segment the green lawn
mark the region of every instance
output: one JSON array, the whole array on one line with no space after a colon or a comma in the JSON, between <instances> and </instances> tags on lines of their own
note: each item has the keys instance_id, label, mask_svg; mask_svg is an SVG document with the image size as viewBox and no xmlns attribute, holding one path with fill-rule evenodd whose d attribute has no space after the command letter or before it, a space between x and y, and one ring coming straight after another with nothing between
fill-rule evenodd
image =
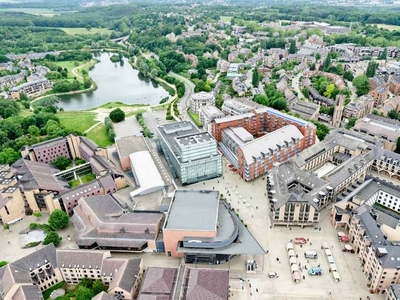
<instances>
[{"instance_id":1,"label":"green lawn","mask_svg":"<svg viewBox=\"0 0 400 300\"><path fill-rule=\"evenodd\" d=\"M18 12L35 15L39 15L48 17L52 17L58 13L51 9L41 8L2 8L1 10L0 8L0 12Z\"/></svg>"},{"instance_id":2,"label":"green lawn","mask_svg":"<svg viewBox=\"0 0 400 300\"><path fill-rule=\"evenodd\" d=\"M400 30L400 26L393 25L381 24L376 25L379 27L377 28L387 29L391 31L396 30Z\"/></svg>"},{"instance_id":3,"label":"green lawn","mask_svg":"<svg viewBox=\"0 0 400 300\"><path fill-rule=\"evenodd\" d=\"M87 28L57 28L62 30L65 32L69 35L88 34L94 34L98 33L103 34L111 34L112 31L106 28L93 28L90 30L85 29Z\"/></svg>"},{"instance_id":4,"label":"green lawn","mask_svg":"<svg viewBox=\"0 0 400 300\"><path fill-rule=\"evenodd\" d=\"M98 122L94 120L96 114L92 112L84 112L86 111L79 112L73 111L75 112L60 112L56 115L59 117L61 125L63 125L66 129L75 130L80 132L83 133Z\"/></svg>"},{"instance_id":5,"label":"green lawn","mask_svg":"<svg viewBox=\"0 0 400 300\"><path fill-rule=\"evenodd\" d=\"M79 186L82 184L89 182L95 179L96 178L95 174L91 173L89 174L84 175L80 176L77 176L81 179L74 179L68 182L69 186L72 188Z\"/></svg>"},{"instance_id":6,"label":"green lawn","mask_svg":"<svg viewBox=\"0 0 400 300\"><path fill-rule=\"evenodd\" d=\"M100 124L87 133L87 138L91 139L101 147L106 147L113 144L114 143L110 141L108 136L106 130L105 126L102 124Z\"/></svg>"},{"instance_id":7,"label":"green lawn","mask_svg":"<svg viewBox=\"0 0 400 300\"><path fill-rule=\"evenodd\" d=\"M49 299L50 296L53 291L57 289L62 288L64 287L65 283L63 280L62 282L60 282L55 285L49 289L45 290L42 294L44 299Z\"/></svg>"},{"instance_id":8,"label":"green lawn","mask_svg":"<svg viewBox=\"0 0 400 300\"><path fill-rule=\"evenodd\" d=\"M190 116L191 116L192 120L194 121L196 125L200 127L201 125L201 123L199 119L199 115L191 111L188 111Z\"/></svg>"},{"instance_id":9,"label":"green lawn","mask_svg":"<svg viewBox=\"0 0 400 300\"><path fill-rule=\"evenodd\" d=\"M80 65L87 63L88 62L70 61L58 61L54 63L57 64L55 65L62 67L64 70L65 68L68 70L68 74L67 79L75 79L75 78L82 82L82 81L79 77L75 76L72 72L73 69Z\"/></svg>"},{"instance_id":10,"label":"green lawn","mask_svg":"<svg viewBox=\"0 0 400 300\"><path fill-rule=\"evenodd\" d=\"M144 107L149 105L141 104L127 104L120 102L109 102L99 107L104 108L109 108L107 109L122 107ZM93 108L96 109L98 108Z\"/></svg>"},{"instance_id":11,"label":"green lawn","mask_svg":"<svg viewBox=\"0 0 400 300\"><path fill-rule=\"evenodd\" d=\"M220 20L224 22L230 22L232 18L233 17L227 16L220 16Z\"/></svg>"}]
</instances>

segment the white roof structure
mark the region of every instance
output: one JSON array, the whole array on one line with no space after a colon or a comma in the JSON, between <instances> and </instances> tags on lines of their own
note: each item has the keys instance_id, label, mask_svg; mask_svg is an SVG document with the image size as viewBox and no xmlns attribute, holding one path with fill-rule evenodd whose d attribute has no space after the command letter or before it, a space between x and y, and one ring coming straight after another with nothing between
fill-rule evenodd
<instances>
[{"instance_id":1,"label":"white roof structure","mask_svg":"<svg viewBox=\"0 0 400 300\"><path fill-rule=\"evenodd\" d=\"M135 179L139 186L140 187L129 194L133 197L140 195L144 195L162 189L165 185L161 175L158 170L152 158L151 154L147 151L139 151L129 155Z\"/></svg>"}]
</instances>

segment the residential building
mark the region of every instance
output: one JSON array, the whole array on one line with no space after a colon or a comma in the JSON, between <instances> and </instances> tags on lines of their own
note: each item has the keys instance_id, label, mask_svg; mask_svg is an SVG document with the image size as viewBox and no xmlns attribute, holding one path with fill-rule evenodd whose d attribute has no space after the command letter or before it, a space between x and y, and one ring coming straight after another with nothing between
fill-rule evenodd
<instances>
[{"instance_id":1,"label":"residential building","mask_svg":"<svg viewBox=\"0 0 400 300\"><path fill-rule=\"evenodd\" d=\"M400 154L385 149L375 148L375 159L372 165L372 170L390 177L390 178L399 179L400 181Z\"/></svg>"},{"instance_id":2,"label":"residential building","mask_svg":"<svg viewBox=\"0 0 400 300\"><path fill-rule=\"evenodd\" d=\"M148 248L153 250L157 250L156 241L159 231L163 214L158 212L130 212L125 208L111 195L100 195L98 196L83 197L78 201L78 205L74 209L74 214L72 218L74 225L78 231L78 236L75 243L82 249L98 249L129 252L141 252Z\"/></svg>"},{"instance_id":3,"label":"residential building","mask_svg":"<svg viewBox=\"0 0 400 300\"><path fill-rule=\"evenodd\" d=\"M383 115L386 116L390 113L390 111L394 110L398 112L400 112L400 96L396 96L389 99L379 108L378 109L378 113Z\"/></svg>"},{"instance_id":4,"label":"residential building","mask_svg":"<svg viewBox=\"0 0 400 300\"><path fill-rule=\"evenodd\" d=\"M303 120L280 112L271 108L265 107L260 107L262 108L255 109L250 113L235 116L231 116L215 120L212 125L212 133L214 137L218 142L222 142L222 130L229 127L244 127L252 136L261 136L267 132L272 132L287 125L294 125L301 133L304 137L302 147L302 149L307 148L315 143L316 131L316 127L311 123Z\"/></svg>"},{"instance_id":5,"label":"residential building","mask_svg":"<svg viewBox=\"0 0 400 300\"><path fill-rule=\"evenodd\" d=\"M312 120L316 120L318 119L319 111L320 106L317 104L311 102L298 100L297 102L290 106L290 110L295 114L297 114L303 119Z\"/></svg>"},{"instance_id":6,"label":"residential building","mask_svg":"<svg viewBox=\"0 0 400 300\"><path fill-rule=\"evenodd\" d=\"M69 284L78 284L81 279L88 278L95 280L101 280L108 288L107 293L111 296L117 296L123 299L131 300L136 299L143 272L143 265L141 259L130 259L112 258L109 251L56 250L52 243L20 259L0 268L0 288L2 292L2 298L6 299L37 300L42 299L42 292L63 281Z\"/></svg>"},{"instance_id":7,"label":"residential building","mask_svg":"<svg viewBox=\"0 0 400 300\"><path fill-rule=\"evenodd\" d=\"M387 295L385 299L386 300L395 300L400 299L400 284L391 284L389 288L386 291ZM399 55L400 57L400 52Z\"/></svg>"},{"instance_id":8,"label":"residential building","mask_svg":"<svg viewBox=\"0 0 400 300\"><path fill-rule=\"evenodd\" d=\"M379 211L366 205L362 205L353 212L349 227L349 238L356 252L363 269L363 272L367 280L369 289L373 293L384 293L389 288L391 284L396 284L400 283L400 278L398 264L398 260L400 260L400 248L396 242L398 239L393 240L388 236L387 232L396 231L398 238L399 230L398 224L399 220L394 218L382 211Z\"/></svg>"},{"instance_id":9,"label":"residential building","mask_svg":"<svg viewBox=\"0 0 400 300\"><path fill-rule=\"evenodd\" d=\"M280 225L291 226L295 225L300 226L311 226L319 222L320 216L320 200L322 196L320 193L322 189L328 187L328 182L318 178L315 174L308 171L299 169L292 160L281 164L272 170L267 177L267 185L268 197L270 205L270 215L272 226Z\"/></svg>"},{"instance_id":10,"label":"residential building","mask_svg":"<svg viewBox=\"0 0 400 300\"><path fill-rule=\"evenodd\" d=\"M70 136L56 138L29 146L24 146L21 151L22 157L34 161L42 162L48 164L55 161L59 156L63 156L69 159L74 159L81 156L79 150L79 146L80 140L79 136L69 135Z\"/></svg>"},{"instance_id":11,"label":"residential building","mask_svg":"<svg viewBox=\"0 0 400 300\"><path fill-rule=\"evenodd\" d=\"M368 94L370 96L374 99L374 107L379 106L386 102L386 101L388 98L388 87L384 85L381 85L376 88L371 90Z\"/></svg>"},{"instance_id":12,"label":"residential building","mask_svg":"<svg viewBox=\"0 0 400 300\"><path fill-rule=\"evenodd\" d=\"M240 78L238 77L234 77L232 81L232 87L234 91L235 92L240 96L244 96L247 91L247 86L245 82Z\"/></svg>"},{"instance_id":13,"label":"residential building","mask_svg":"<svg viewBox=\"0 0 400 300\"><path fill-rule=\"evenodd\" d=\"M374 105L374 100L372 97L368 96L362 96L358 98L356 102L352 102L347 105L344 109L343 116L346 118L355 118L359 119L364 117L372 112Z\"/></svg>"},{"instance_id":14,"label":"residential building","mask_svg":"<svg viewBox=\"0 0 400 300\"><path fill-rule=\"evenodd\" d=\"M205 106L203 106L200 111L199 116L200 122L204 128L207 132L211 132L211 125L210 125L213 120L220 118L225 117L225 114L215 106L209 105Z\"/></svg>"},{"instance_id":15,"label":"residential building","mask_svg":"<svg viewBox=\"0 0 400 300\"><path fill-rule=\"evenodd\" d=\"M114 193L118 190L115 182L110 174L106 174L106 175L91 181L78 186L73 189L60 192L59 197L55 197L62 205L62 209L66 212L71 216L73 213L73 209L78 205L78 201L83 197L86 197L98 195L105 195Z\"/></svg>"},{"instance_id":16,"label":"residential building","mask_svg":"<svg viewBox=\"0 0 400 300\"><path fill-rule=\"evenodd\" d=\"M312 98L314 102L318 103L319 105L332 106L334 103L333 99L320 95L318 91L314 88L311 82L312 81L307 78L303 78L301 85L309 90L311 98Z\"/></svg>"},{"instance_id":17,"label":"residential building","mask_svg":"<svg viewBox=\"0 0 400 300\"><path fill-rule=\"evenodd\" d=\"M355 125L352 129L358 132L379 138L382 142L385 149L392 151L396 148L397 139L400 137L400 121L394 120L371 114L369 114L364 118L357 121Z\"/></svg>"},{"instance_id":18,"label":"residential building","mask_svg":"<svg viewBox=\"0 0 400 300\"><path fill-rule=\"evenodd\" d=\"M244 114L249 113L255 108L255 104L254 106L249 103L242 98L237 98L239 99L229 99L225 100L222 106L222 112L226 115L240 115Z\"/></svg>"},{"instance_id":19,"label":"residential building","mask_svg":"<svg viewBox=\"0 0 400 300\"><path fill-rule=\"evenodd\" d=\"M25 83L22 84L14 87L10 89L10 94L13 99L19 99L21 92L25 94L29 97L37 96L43 94L52 88L52 85L50 81L44 78L38 80Z\"/></svg>"},{"instance_id":20,"label":"residential building","mask_svg":"<svg viewBox=\"0 0 400 300\"><path fill-rule=\"evenodd\" d=\"M303 150L302 146L304 137L298 129L293 125L287 125L261 137L247 142L244 141L239 144L237 148L237 152L232 152L237 158L239 175L247 181L251 181L268 172L273 168L273 164L285 161ZM253 136L248 132L244 139L248 136L252 137ZM238 139L242 138L239 134Z\"/></svg>"},{"instance_id":21,"label":"residential building","mask_svg":"<svg viewBox=\"0 0 400 300\"><path fill-rule=\"evenodd\" d=\"M218 191L210 191L176 190L170 205L163 228L163 236L166 255L174 257L184 257L185 263L200 263L219 264L229 261L233 256L240 255L265 255L264 251L233 211L229 207L225 201L220 201L220 195Z\"/></svg>"},{"instance_id":22,"label":"residential building","mask_svg":"<svg viewBox=\"0 0 400 300\"><path fill-rule=\"evenodd\" d=\"M156 142L159 151L162 152L174 176L180 180L181 184L189 184L204 180L218 177L222 175L222 158L217 149L217 143L213 137L208 133L199 130L193 123L185 121L162 125L157 128L157 138Z\"/></svg>"},{"instance_id":23,"label":"residential building","mask_svg":"<svg viewBox=\"0 0 400 300\"><path fill-rule=\"evenodd\" d=\"M398 73L397 73L390 78L389 83L389 91L395 95L396 96L400 95L400 74Z\"/></svg>"},{"instance_id":24,"label":"residential building","mask_svg":"<svg viewBox=\"0 0 400 300\"><path fill-rule=\"evenodd\" d=\"M137 300L162 299L174 299L179 297L179 299L196 300L208 299L213 300L225 300L229 298L229 270L204 269L192 268L185 266L178 268L170 268L152 267L148 268Z\"/></svg>"},{"instance_id":25,"label":"residential building","mask_svg":"<svg viewBox=\"0 0 400 300\"><path fill-rule=\"evenodd\" d=\"M204 92L201 92L193 94L190 100L190 108L194 113L198 114L200 111L201 107L209 105L215 105L215 96L211 93Z\"/></svg>"}]
</instances>

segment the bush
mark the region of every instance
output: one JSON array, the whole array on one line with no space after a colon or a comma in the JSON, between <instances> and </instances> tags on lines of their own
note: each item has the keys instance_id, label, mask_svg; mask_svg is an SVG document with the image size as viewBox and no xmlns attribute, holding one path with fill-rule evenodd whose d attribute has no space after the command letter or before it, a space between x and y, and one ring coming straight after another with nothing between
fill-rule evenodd
<instances>
[{"instance_id":1,"label":"bush","mask_svg":"<svg viewBox=\"0 0 400 300\"><path fill-rule=\"evenodd\" d=\"M62 237L57 234L56 232L52 231L50 232L48 232L43 242L44 245L47 245L53 243L56 247L61 243Z\"/></svg>"},{"instance_id":2,"label":"bush","mask_svg":"<svg viewBox=\"0 0 400 300\"><path fill-rule=\"evenodd\" d=\"M115 123L123 121L125 118L125 113L119 108L117 108L110 112L109 116L111 120Z\"/></svg>"},{"instance_id":3,"label":"bush","mask_svg":"<svg viewBox=\"0 0 400 300\"><path fill-rule=\"evenodd\" d=\"M55 230L58 230L63 228L67 226L69 222L69 218L67 214L63 211L58 209L55 209L50 215L48 222L51 228Z\"/></svg>"},{"instance_id":4,"label":"bush","mask_svg":"<svg viewBox=\"0 0 400 300\"><path fill-rule=\"evenodd\" d=\"M0 261L0 267L2 267L8 264L8 262L6 261Z\"/></svg>"}]
</instances>

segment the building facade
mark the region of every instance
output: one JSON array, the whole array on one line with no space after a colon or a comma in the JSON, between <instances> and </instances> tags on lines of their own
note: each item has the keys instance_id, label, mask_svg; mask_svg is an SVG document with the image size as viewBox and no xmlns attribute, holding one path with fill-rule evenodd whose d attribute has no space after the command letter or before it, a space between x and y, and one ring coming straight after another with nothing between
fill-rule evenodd
<instances>
[{"instance_id":1,"label":"building facade","mask_svg":"<svg viewBox=\"0 0 400 300\"><path fill-rule=\"evenodd\" d=\"M190 109L197 114L200 112L201 107L209 105L215 105L215 97L213 93L201 92L193 94L190 100Z\"/></svg>"},{"instance_id":2,"label":"building facade","mask_svg":"<svg viewBox=\"0 0 400 300\"><path fill-rule=\"evenodd\" d=\"M157 129L157 140L158 150L162 152L175 177L179 179L182 184L189 184L204 180L218 177L222 175L222 158L218 151L216 141L209 133L200 131L192 122L178 122L159 126Z\"/></svg>"}]
</instances>

